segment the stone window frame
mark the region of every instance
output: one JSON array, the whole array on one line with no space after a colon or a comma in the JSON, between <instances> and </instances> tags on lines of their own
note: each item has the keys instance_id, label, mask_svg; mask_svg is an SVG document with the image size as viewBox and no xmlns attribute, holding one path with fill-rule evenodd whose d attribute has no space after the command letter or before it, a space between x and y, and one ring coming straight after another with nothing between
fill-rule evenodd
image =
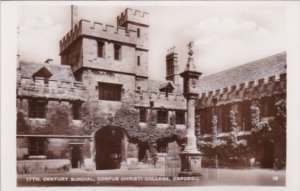
<instances>
[{"instance_id":1,"label":"stone window frame","mask_svg":"<svg viewBox=\"0 0 300 191\"><path fill-rule=\"evenodd\" d=\"M230 112L231 104L225 104L221 106L223 107L222 110L222 124L221 128L222 127L221 131L225 133L229 133L231 131L230 116Z\"/></svg>"},{"instance_id":2,"label":"stone window frame","mask_svg":"<svg viewBox=\"0 0 300 191\"><path fill-rule=\"evenodd\" d=\"M82 107L82 101L78 100L75 100L72 104L72 112L73 120L81 120L81 114L80 116Z\"/></svg>"},{"instance_id":3,"label":"stone window frame","mask_svg":"<svg viewBox=\"0 0 300 191\"><path fill-rule=\"evenodd\" d=\"M118 61L122 60L122 45L120 44L114 44L113 49L114 47L114 60L118 60Z\"/></svg>"},{"instance_id":4,"label":"stone window frame","mask_svg":"<svg viewBox=\"0 0 300 191\"><path fill-rule=\"evenodd\" d=\"M41 99L30 99L28 105L28 114L29 118L39 118L44 119L46 118L47 104L47 100Z\"/></svg>"},{"instance_id":5,"label":"stone window frame","mask_svg":"<svg viewBox=\"0 0 300 191\"><path fill-rule=\"evenodd\" d=\"M251 101L249 100L245 100L239 103L239 104L241 115L241 123L243 124L240 124L241 128L241 131L251 131L252 127L251 120Z\"/></svg>"},{"instance_id":6,"label":"stone window frame","mask_svg":"<svg viewBox=\"0 0 300 191\"><path fill-rule=\"evenodd\" d=\"M200 133L204 135L205 134L211 134L212 132L212 118L213 114L212 113L212 108L210 107L206 107L208 108L204 108L199 111L200 117L200 124L201 130L200 128Z\"/></svg>"},{"instance_id":7,"label":"stone window frame","mask_svg":"<svg viewBox=\"0 0 300 191\"><path fill-rule=\"evenodd\" d=\"M100 58L104 58L105 56L105 42L103 41L97 41L97 57Z\"/></svg>"},{"instance_id":8,"label":"stone window frame","mask_svg":"<svg viewBox=\"0 0 300 191\"><path fill-rule=\"evenodd\" d=\"M140 28L137 28L137 37L140 38Z\"/></svg>"},{"instance_id":9,"label":"stone window frame","mask_svg":"<svg viewBox=\"0 0 300 191\"><path fill-rule=\"evenodd\" d=\"M261 114L261 117L270 117L275 115L275 98L273 97L266 96L259 99Z\"/></svg>"},{"instance_id":10,"label":"stone window frame","mask_svg":"<svg viewBox=\"0 0 300 191\"><path fill-rule=\"evenodd\" d=\"M47 139L43 137L29 137L28 140L28 154L29 156L46 155L46 148L47 148L46 144Z\"/></svg>"},{"instance_id":11,"label":"stone window frame","mask_svg":"<svg viewBox=\"0 0 300 191\"><path fill-rule=\"evenodd\" d=\"M122 90L123 85L121 84L107 83L103 82L99 82L98 84L99 90L99 95L98 99L100 100L115 101L121 101L122 97L123 89Z\"/></svg>"},{"instance_id":12,"label":"stone window frame","mask_svg":"<svg viewBox=\"0 0 300 191\"><path fill-rule=\"evenodd\" d=\"M184 125L185 123L185 111L177 110L179 111L175 111L175 118L176 124L180 125Z\"/></svg>"},{"instance_id":13,"label":"stone window frame","mask_svg":"<svg viewBox=\"0 0 300 191\"><path fill-rule=\"evenodd\" d=\"M137 56L137 64L139 67L141 63L140 59L140 56Z\"/></svg>"},{"instance_id":14,"label":"stone window frame","mask_svg":"<svg viewBox=\"0 0 300 191\"><path fill-rule=\"evenodd\" d=\"M162 109L161 110L157 110L157 123L163 124L167 124L168 122L168 110Z\"/></svg>"},{"instance_id":15,"label":"stone window frame","mask_svg":"<svg viewBox=\"0 0 300 191\"><path fill-rule=\"evenodd\" d=\"M140 108L139 111L139 121L142 123L146 123L147 117L147 112L146 108Z\"/></svg>"}]
</instances>

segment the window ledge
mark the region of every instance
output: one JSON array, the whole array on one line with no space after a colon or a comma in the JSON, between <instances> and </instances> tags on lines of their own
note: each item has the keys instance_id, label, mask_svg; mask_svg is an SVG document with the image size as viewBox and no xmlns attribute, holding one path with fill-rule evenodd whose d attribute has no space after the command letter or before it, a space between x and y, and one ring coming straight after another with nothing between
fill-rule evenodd
<instances>
[{"instance_id":1,"label":"window ledge","mask_svg":"<svg viewBox=\"0 0 300 191\"><path fill-rule=\"evenodd\" d=\"M31 155L27 158L30 160L34 160L39 159L39 160L43 159L47 159L47 156L45 155Z\"/></svg>"},{"instance_id":2,"label":"window ledge","mask_svg":"<svg viewBox=\"0 0 300 191\"><path fill-rule=\"evenodd\" d=\"M44 118L29 118L29 120L34 121L42 122L46 122L46 119Z\"/></svg>"},{"instance_id":3,"label":"window ledge","mask_svg":"<svg viewBox=\"0 0 300 191\"><path fill-rule=\"evenodd\" d=\"M157 127L160 128L165 128L169 127L169 124L165 123L157 123Z\"/></svg>"},{"instance_id":4,"label":"window ledge","mask_svg":"<svg viewBox=\"0 0 300 191\"><path fill-rule=\"evenodd\" d=\"M269 116L267 117L262 117L261 120L263 122L268 122L276 120L275 119L275 117L273 116Z\"/></svg>"},{"instance_id":5,"label":"window ledge","mask_svg":"<svg viewBox=\"0 0 300 191\"><path fill-rule=\"evenodd\" d=\"M146 123L142 122L139 123L139 124L141 128L145 128L147 125Z\"/></svg>"},{"instance_id":6,"label":"window ledge","mask_svg":"<svg viewBox=\"0 0 300 191\"><path fill-rule=\"evenodd\" d=\"M210 134L203 134L205 135L201 135L200 138L208 138L213 136Z\"/></svg>"},{"instance_id":7,"label":"window ledge","mask_svg":"<svg viewBox=\"0 0 300 191\"><path fill-rule=\"evenodd\" d=\"M179 129L183 130L187 128L185 124L177 124L174 126L178 129Z\"/></svg>"},{"instance_id":8,"label":"window ledge","mask_svg":"<svg viewBox=\"0 0 300 191\"><path fill-rule=\"evenodd\" d=\"M73 124L78 125L80 125L82 122L82 120L78 119L72 119Z\"/></svg>"},{"instance_id":9,"label":"window ledge","mask_svg":"<svg viewBox=\"0 0 300 191\"><path fill-rule=\"evenodd\" d=\"M239 133L238 131L238 136L240 136L251 135L252 134L251 131L240 131Z\"/></svg>"},{"instance_id":10,"label":"window ledge","mask_svg":"<svg viewBox=\"0 0 300 191\"><path fill-rule=\"evenodd\" d=\"M230 132L223 132L221 133L220 133L216 136L219 137L226 137L230 136Z\"/></svg>"},{"instance_id":11,"label":"window ledge","mask_svg":"<svg viewBox=\"0 0 300 191\"><path fill-rule=\"evenodd\" d=\"M166 157L167 156L167 152L159 152L157 153L158 157Z\"/></svg>"}]
</instances>

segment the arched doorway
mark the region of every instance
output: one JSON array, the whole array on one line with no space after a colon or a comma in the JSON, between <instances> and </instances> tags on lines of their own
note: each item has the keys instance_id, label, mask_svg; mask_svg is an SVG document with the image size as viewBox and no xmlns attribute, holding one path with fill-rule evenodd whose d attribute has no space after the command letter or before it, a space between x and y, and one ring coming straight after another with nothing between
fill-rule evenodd
<instances>
[{"instance_id":1,"label":"arched doorway","mask_svg":"<svg viewBox=\"0 0 300 191\"><path fill-rule=\"evenodd\" d=\"M71 151L72 157L71 155L71 160L72 168L78 168L80 167L81 159L81 148L78 146L73 146Z\"/></svg>"},{"instance_id":2,"label":"arched doorway","mask_svg":"<svg viewBox=\"0 0 300 191\"><path fill-rule=\"evenodd\" d=\"M116 169L120 168L121 160L121 144L123 136L123 132L118 128L109 126L106 126L96 132L95 137L95 146L96 154L95 158L96 168L97 170L108 169Z\"/></svg>"},{"instance_id":3,"label":"arched doorway","mask_svg":"<svg viewBox=\"0 0 300 191\"><path fill-rule=\"evenodd\" d=\"M264 168L273 168L274 158L274 146L272 142L270 141L263 141L262 144L262 148L261 163L261 167Z\"/></svg>"}]
</instances>

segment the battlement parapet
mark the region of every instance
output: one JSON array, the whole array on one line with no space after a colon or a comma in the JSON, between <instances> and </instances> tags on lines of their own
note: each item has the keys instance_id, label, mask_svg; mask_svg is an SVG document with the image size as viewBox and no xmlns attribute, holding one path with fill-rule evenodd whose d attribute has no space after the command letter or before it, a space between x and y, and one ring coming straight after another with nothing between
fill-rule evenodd
<instances>
[{"instance_id":1,"label":"battlement parapet","mask_svg":"<svg viewBox=\"0 0 300 191\"><path fill-rule=\"evenodd\" d=\"M73 83L65 81L57 81L49 80L48 84L44 84L44 79L40 79L38 78L34 81L30 78L22 78L18 81L17 88L17 96L22 97L35 97L51 99L66 100L85 100L86 94L86 88L81 84L83 83L77 82Z\"/></svg>"},{"instance_id":2,"label":"battlement parapet","mask_svg":"<svg viewBox=\"0 0 300 191\"><path fill-rule=\"evenodd\" d=\"M130 8L126 8L117 18L117 25L120 26L121 26L127 22L131 22L146 26L149 26L149 13L140 11L138 10L134 10Z\"/></svg>"},{"instance_id":3,"label":"battlement parapet","mask_svg":"<svg viewBox=\"0 0 300 191\"><path fill-rule=\"evenodd\" d=\"M122 43L130 44L132 45L136 45L137 39L137 32L133 30L126 30L126 28L120 27L121 26L116 27L112 25L104 24L97 22L93 22L86 20L80 20L60 41L60 53L61 53L73 42L79 37L82 36L88 36L96 38L105 39L112 41L116 41Z\"/></svg>"},{"instance_id":4,"label":"battlement parapet","mask_svg":"<svg viewBox=\"0 0 300 191\"><path fill-rule=\"evenodd\" d=\"M221 103L218 104L225 104L231 102L238 101L242 99L246 99L259 98L265 96L270 96L274 94L285 92L286 78L286 72L281 74L277 74L272 76L267 76L261 79L251 81L226 87L219 89L204 92L200 92L199 97L200 101L203 102L202 106L208 107L212 106L212 100L215 99Z\"/></svg>"},{"instance_id":5,"label":"battlement parapet","mask_svg":"<svg viewBox=\"0 0 300 191\"><path fill-rule=\"evenodd\" d=\"M140 100L145 100L149 99L154 100L160 100L173 101L186 102L186 100L182 94L174 93L168 93L167 96L165 92L161 92L145 91L139 91L141 92L137 92L136 95Z\"/></svg>"}]
</instances>

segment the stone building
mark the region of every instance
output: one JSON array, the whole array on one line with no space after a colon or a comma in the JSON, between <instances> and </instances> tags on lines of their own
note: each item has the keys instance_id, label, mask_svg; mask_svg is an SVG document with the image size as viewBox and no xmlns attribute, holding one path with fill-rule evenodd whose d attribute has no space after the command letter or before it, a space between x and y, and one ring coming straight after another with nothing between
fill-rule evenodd
<instances>
[{"instance_id":1,"label":"stone building","mask_svg":"<svg viewBox=\"0 0 300 191\"><path fill-rule=\"evenodd\" d=\"M203 142L207 141L226 140L233 138L237 140L243 140L247 141L253 154L252 158L255 158L261 167L274 168L274 163L285 163L286 149L286 115L285 111L286 89L286 53L284 52L272 56L238 66L234 68L201 78L200 77L199 95L200 93L198 104L196 109L197 123L198 128L197 133L200 147ZM220 144L218 141L215 143Z\"/></svg>"},{"instance_id":2,"label":"stone building","mask_svg":"<svg viewBox=\"0 0 300 191\"><path fill-rule=\"evenodd\" d=\"M20 62L18 70L17 87L17 155L19 173L39 171L43 172L49 171L53 168L63 168L69 165L73 168L83 168L93 170L123 168L129 167L140 162L147 162L147 145L132 142L125 130L113 125L114 116L121 109L125 107L136 111L139 116L139 128L146 128L153 113L157 116L156 120L158 129L166 129L172 125L183 132L186 128L186 101L182 92L182 80L179 76L179 67L175 50L170 50L166 56L166 81L151 80L148 76L148 58L149 14L137 10L127 9L117 17L117 27L100 23L81 20L74 24L72 28L60 41L61 64ZM214 137L218 139L225 139L230 133L231 127L228 115L231 109L236 107L237 137L253 137L250 110L250 106L255 103L260 108L261 114L257 122L259 128L265 124L270 128L276 125L275 102L285 99L285 87L286 79L285 75L286 57L285 52L261 60L250 63L216 74L201 78L199 85L199 98L196 110L196 131L198 138L198 144L202 141L212 142ZM285 158L285 142L278 142L274 134L257 138L261 141L256 146L262 150L255 152L255 158L261 160L266 152L274 157L264 160L273 160L277 158ZM158 153L158 161L162 160L167 153L178 153L182 145L178 146L175 140L163 142L157 142L155 146ZM217 133L213 134L212 116L217 116ZM38 170L32 166L39 166Z\"/></svg>"}]
</instances>

